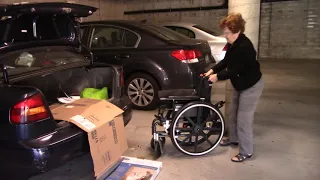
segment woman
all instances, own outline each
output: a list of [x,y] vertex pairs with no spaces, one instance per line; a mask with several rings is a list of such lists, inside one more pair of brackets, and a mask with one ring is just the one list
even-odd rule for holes
[[230,14],[220,22],[220,27],[223,31],[225,37],[227,41],[227,51],[224,59],[207,72],[204,74],[209,77],[209,81],[213,82],[230,79],[231,82],[235,90],[234,91],[232,102],[229,114],[229,138],[222,140],[220,145],[224,146],[235,145],[239,145],[239,154],[230,159],[235,162],[241,162],[253,155],[253,130],[252,128],[255,110],[264,87],[264,83],[262,78],[262,74],[260,70],[260,65],[256,59],[256,52],[253,45],[244,33],[245,27],[245,22],[240,13],[236,14]]

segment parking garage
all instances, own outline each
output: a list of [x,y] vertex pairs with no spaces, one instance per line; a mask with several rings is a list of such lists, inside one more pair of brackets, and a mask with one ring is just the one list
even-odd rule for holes
[[[162,168],[156,179],[163,180],[175,179],[179,180],[200,179],[206,180],[221,179],[225,180],[232,179],[320,179],[319,169],[320,131],[319,113],[320,101],[320,86],[318,82],[320,63],[320,1],[316,0],[183,0],[142,1],[138,0],[77,0],[66,2],[73,4],[81,4],[98,8],[90,16],[77,19],[83,24],[81,33],[82,43],[87,46],[87,50],[93,52],[93,60],[101,63],[105,61],[118,66],[124,66],[123,73],[123,90],[113,88],[108,92],[110,96],[116,96],[118,91],[123,91],[129,98],[133,106],[132,118],[125,128],[128,147],[123,156],[162,161]],[[152,136],[151,126],[160,105],[155,100],[160,90],[183,89],[178,86],[179,81],[187,81],[188,73],[180,74],[176,71],[177,76],[186,78],[176,78],[168,72],[173,63],[166,67],[159,65],[158,61],[152,58],[152,54],[156,54],[163,59],[165,51],[158,53],[151,46],[165,46],[142,31],[134,28],[133,22],[150,24],[150,33],[156,36],[160,34],[171,41],[179,41],[179,33],[195,41],[201,39],[207,43],[212,59],[204,58],[203,62],[207,67],[211,67],[223,61],[226,54],[225,44],[227,43],[219,26],[220,21],[230,13],[240,13],[246,22],[244,34],[250,39],[257,54],[256,58],[259,63],[264,81],[264,88],[254,115],[253,128],[253,136],[254,152],[251,158],[240,163],[235,163],[229,160],[240,151],[237,146],[226,147],[217,146],[210,152],[202,156],[189,156],[177,150],[168,137],[164,146],[164,153],[158,158],[154,158],[154,150],[149,147]],[[95,179],[92,158],[89,153],[78,157],[48,171],[37,174],[29,179],[35,180],[50,179],[74,179],[88,180]],[[227,138],[230,116],[229,112],[233,102],[232,98],[235,90],[230,80],[220,80],[212,83],[210,99],[211,103],[225,102],[224,106],[219,109],[224,117],[226,132],[223,133]],[[193,64],[190,59],[186,60],[180,59],[182,55],[176,52],[170,54],[187,64]],[[139,57],[146,53],[153,63],[144,63],[149,58]],[[141,86],[135,85],[135,81],[144,82],[146,89]],[[0,4],[8,4],[17,3],[16,1],[6,0]],[[0,61],[6,56],[7,51],[0,52]],[[65,84],[77,84],[78,80],[72,79]],[[140,62],[128,67],[128,60]],[[200,59],[194,50],[195,55],[192,59]],[[152,27],[152,25],[162,26],[158,29]],[[207,53],[204,47],[200,53]],[[39,1],[27,1],[34,4]],[[177,31],[171,35],[168,31]],[[92,76],[104,76],[100,73]],[[124,25],[127,21],[131,25]],[[125,36],[127,40],[120,39]],[[203,69],[203,74],[208,69]],[[204,35],[209,39],[203,39]],[[185,52],[184,57],[188,58]]]

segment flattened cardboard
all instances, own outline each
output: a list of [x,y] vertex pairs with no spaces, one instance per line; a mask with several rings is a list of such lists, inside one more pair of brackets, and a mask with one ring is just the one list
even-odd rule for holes
[[124,111],[111,103],[105,100],[87,99],[83,98],[69,104],[63,104],[59,106],[52,106],[51,111],[53,115],[56,120],[63,120],[68,121],[76,125],[88,133],[88,140],[89,140],[91,156],[93,160],[95,175],[97,178],[101,176],[112,166],[119,160],[128,147],[124,128],[124,124],[122,114]]
[[59,107],[60,106],[62,105],[60,103],[56,103],[54,104],[53,104],[49,106],[50,110],[52,110]]
[[94,170],[96,172],[102,172],[100,173],[95,173],[96,176],[99,177],[103,175],[111,166],[119,160],[127,148],[126,138],[123,134],[125,133],[124,129],[124,125],[122,116],[118,116],[113,120],[101,126],[101,128],[94,130],[89,133],[89,140],[90,146],[95,147],[90,149],[91,153],[96,155],[91,157],[95,163]]
[[112,104],[107,101],[103,100],[89,99],[84,98],[75,101],[75,102],[68,104],[64,104],[51,110],[53,115],[56,120],[63,120],[71,122],[75,124],[82,129],[87,132],[89,132],[101,126],[111,120],[115,117],[123,113],[123,110]]

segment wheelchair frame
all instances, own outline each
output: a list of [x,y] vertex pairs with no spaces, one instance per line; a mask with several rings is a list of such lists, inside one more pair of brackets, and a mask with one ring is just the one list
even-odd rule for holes
[[[222,139],[225,129],[224,117],[223,116],[219,109],[224,105],[225,101],[220,101],[215,104],[211,104],[209,100],[204,97],[197,96],[169,96],[165,98],[160,98],[160,100],[165,103],[158,108],[158,113],[154,115],[155,117],[152,123],[152,137],[150,145],[153,150],[155,158],[158,158],[164,153],[165,137],[170,136],[171,141],[178,150],[183,153],[187,155],[194,156],[199,156],[204,155],[212,151],[219,144]],[[176,129],[175,125],[182,115],[187,111],[195,107],[202,107],[200,106],[208,108],[215,112],[219,117],[221,124],[221,128],[220,135],[218,139],[215,144],[211,146],[208,150],[200,153],[193,153],[183,150],[178,143],[175,136]],[[207,139],[202,142],[207,141],[210,136],[208,137],[203,132],[204,127],[194,124],[196,126],[191,132],[198,131],[202,131],[203,135],[203,139],[205,136]],[[157,130],[157,126],[160,126],[164,128],[164,130]],[[199,145],[198,144],[198,140],[196,140],[195,146]],[[205,78],[201,78],[201,84]],[[199,118],[199,114],[197,112],[197,118]],[[189,138],[190,140],[192,137],[192,133]],[[208,119],[204,122],[207,123]]]

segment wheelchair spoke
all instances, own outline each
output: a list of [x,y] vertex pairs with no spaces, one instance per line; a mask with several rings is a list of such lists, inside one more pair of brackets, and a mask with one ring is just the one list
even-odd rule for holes
[[197,132],[196,136],[195,145],[195,152],[197,152],[198,140],[198,138],[199,134]]
[[192,142],[192,135],[189,139],[188,143],[191,144]]
[[200,124],[200,120],[201,116],[203,113],[203,107],[198,107],[197,118],[197,124],[199,125]]
[[[218,115],[215,113],[214,115],[210,116],[200,125],[203,126],[207,123],[207,122],[211,120],[215,120]],[[213,116],[215,117],[213,118],[212,116]]]
[[207,135],[202,131],[201,130],[201,134],[203,134],[203,136],[205,139],[210,145],[211,146],[213,146],[212,142],[209,140]]
[[189,134],[183,141],[180,142],[184,143],[193,136],[191,135],[193,134]]
[[188,121],[188,122],[192,124],[192,126],[195,126],[196,125],[190,117],[185,117]]

